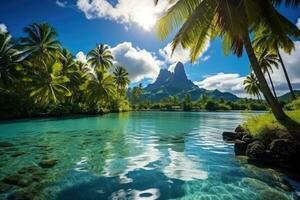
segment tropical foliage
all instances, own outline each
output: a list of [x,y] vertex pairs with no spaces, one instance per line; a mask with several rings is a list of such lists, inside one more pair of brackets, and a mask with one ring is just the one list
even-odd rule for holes
[[107,45],[98,45],[88,53],[88,63],[82,63],[76,60],[72,54],[66,49],[62,48],[57,38],[57,34],[53,27],[48,24],[35,24],[30,25],[24,29],[24,37],[12,40],[10,33],[0,33],[0,108],[1,118],[14,117],[26,117],[46,114],[53,115],[72,113],[96,113],[110,111],[120,111],[129,109],[129,105],[125,91],[129,83],[128,73],[124,67],[117,67],[114,74],[109,74],[108,69],[113,66],[113,57]]
[[225,53],[233,52],[236,56],[241,56],[245,47],[245,49],[253,70],[258,81],[262,93],[270,106],[275,117],[281,121],[285,121],[289,119],[287,115],[283,112],[281,105],[272,93],[265,78],[264,74],[261,68],[251,40],[251,33],[261,27],[272,33],[272,37],[276,38],[279,44],[285,44],[291,37],[300,38],[300,31],[295,25],[290,22],[275,9],[274,4],[279,4],[283,2],[294,6],[299,4],[299,1],[292,1],[288,0],[284,1],[277,0],[271,1],[263,1],[241,0],[235,1],[227,0],[217,1],[205,0],[201,1],[195,0],[179,0],[170,7],[165,15],[160,18],[157,28],[158,35],[161,39],[165,39],[174,30],[179,29],[172,42],[173,52],[179,44],[190,50],[190,57],[192,62],[196,60],[205,48],[209,41],[219,36],[223,39],[223,45]]

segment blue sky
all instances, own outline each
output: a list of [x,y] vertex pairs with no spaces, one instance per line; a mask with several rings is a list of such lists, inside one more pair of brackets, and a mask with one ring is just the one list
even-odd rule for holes
[[[100,0],[59,0],[44,0],[40,1],[32,0],[2,0],[0,10],[0,23],[6,26],[8,31],[15,37],[22,36],[24,27],[34,22],[46,22],[50,24],[57,30],[62,46],[67,48],[75,55],[79,52],[85,54],[94,47],[98,43],[106,43],[114,49],[115,56],[121,64],[125,65],[132,74],[131,78],[133,82],[141,81],[145,84],[154,79],[158,72],[159,68],[165,67],[166,68],[175,63],[177,57],[171,58],[161,52],[169,52],[166,47],[171,40],[171,37],[164,41],[160,41],[157,37],[153,25],[153,20],[165,9],[163,5],[159,5],[157,9],[150,6],[153,0],[116,0],[112,1]],[[241,84],[243,77],[249,73],[248,60],[246,56],[239,58],[232,55],[227,56],[223,55],[221,41],[218,39],[211,42],[209,47],[196,64],[190,65],[182,49],[178,51],[178,60],[182,59],[185,63],[185,69],[189,78],[193,81],[197,82],[200,86],[209,89],[216,89],[216,87],[224,91],[229,91],[237,94],[242,93],[241,88]],[[290,9],[283,7],[278,8],[280,12],[295,24],[300,16],[300,9]],[[278,81],[278,87],[283,93],[286,89],[282,80]],[[295,87],[298,87],[298,73],[294,81]],[[296,65],[300,67],[298,62],[291,65]],[[142,3],[148,3],[147,7]],[[286,59],[291,59],[287,55]],[[152,14],[152,8],[155,14]]]

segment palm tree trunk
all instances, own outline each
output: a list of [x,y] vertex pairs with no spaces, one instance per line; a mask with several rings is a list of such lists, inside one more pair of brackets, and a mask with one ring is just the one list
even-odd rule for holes
[[275,88],[270,74],[268,69],[266,69],[266,71],[268,75],[272,88],[275,98],[278,100]]
[[292,99],[296,99],[296,96],[293,90],[288,74],[284,63],[280,53],[278,47],[276,49],[279,59],[285,75],[285,77],[287,81],[289,89],[291,93]]
[[248,34],[247,34],[243,36],[243,40],[248,57],[252,66],[254,72],[259,82],[261,92],[262,92],[266,100],[271,108],[274,115],[277,120],[283,122],[288,120],[289,119],[285,113],[284,113],[282,108],[278,101],[274,97],[262,72],[258,61],[255,55],[250,38]]

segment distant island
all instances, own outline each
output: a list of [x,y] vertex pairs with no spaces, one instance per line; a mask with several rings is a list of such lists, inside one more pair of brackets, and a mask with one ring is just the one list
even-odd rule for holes
[[200,88],[196,85],[190,80],[188,79],[184,69],[184,65],[180,61],[176,65],[173,73],[166,69],[161,69],[159,74],[156,80],[153,84],[149,84],[144,90],[144,92],[141,97],[142,100],[148,100],[156,102],[160,100],[169,96],[176,96],[180,99],[184,99],[186,93],[191,95],[191,100],[194,101],[198,100],[201,97],[205,95],[212,98],[219,99],[229,100],[231,101],[239,99],[237,96],[231,93],[227,92],[222,92],[218,90],[207,90],[203,88]]
[[[217,89],[213,90],[209,90],[202,88],[200,88],[187,78],[184,66],[181,62],[178,62],[175,67],[173,73],[167,69],[161,69],[159,74],[154,83],[149,84],[145,88],[141,85],[128,89],[127,95],[132,106],[132,110],[151,110],[174,111],[217,111],[240,110],[246,110],[265,111],[269,109],[269,108],[265,100],[242,98],[228,92],[222,92]],[[288,93],[278,97],[283,105],[288,104],[291,94]],[[296,94],[300,93],[299,91],[295,91]]]

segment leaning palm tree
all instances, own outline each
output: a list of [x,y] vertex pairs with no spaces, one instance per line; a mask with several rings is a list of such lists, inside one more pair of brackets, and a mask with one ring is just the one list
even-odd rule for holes
[[160,18],[157,28],[158,35],[161,39],[165,39],[171,32],[179,27],[179,29],[172,42],[173,52],[179,43],[185,48],[190,49],[190,56],[192,63],[196,60],[205,48],[209,41],[219,36],[223,39],[223,44],[225,52],[231,51],[238,56],[242,56],[244,46],[254,72],[259,82],[261,91],[269,104],[275,117],[280,121],[285,121],[289,119],[287,115],[283,112],[282,108],[278,101],[273,95],[261,69],[253,48],[250,37],[253,28],[261,24],[271,31],[281,39],[286,39],[289,34],[300,38],[300,31],[295,25],[290,22],[279,13],[275,9],[272,2],[267,0],[220,0],[216,1],[208,0],[179,0],[169,8],[166,14]]
[[113,73],[114,77],[113,77],[119,91],[121,93],[125,90],[128,85],[129,85],[130,81],[128,77],[128,73],[126,69],[125,68],[121,66],[117,66],[115,69],[115,71]]
[[259,86],[259,83],[253,72],[251,72],[246,78],[243,83],[244,84],[244,88],[247,94],[249,94],[249,95],[257,97],[259,101],[261,98]]
[[286,68],[279,50],[279,48],[282,48],[286,53],[290,54],[295,47],[294,44],[293,40],[292,40],[288,38],[285,40],[281,40],[278,38],[270,31],[261,26],[259,26],[255,32],[255,37],[253,43],[254,47],[257,49],[262,49],[266,48],[270,49],[276,53],[277,54],[287,82],[291,95],[293,99],[296,99],[296,96],[293,90],[291,82],[289,78],[288,73]]
[[20,40],[20,45],[23,49],[24,51],[24,55],[30,59],[30,58],[39,59],[44,59],[52,57],[54,57],[60,48],[60,44],[58,40],[56,39],[57,35],[57,34],[53,27],[46,23],[42,23],[40,24],[34,23],[25,28],[24,31],[27,35],[26,37],[22,37]]
[[88,60],[88,61],[94,69],[98,69],[102,71],[104,71],[110,68],[113,64],[113,57],[111,51],[110,51],[108,46],[103,44],[99,44],[101,45],[97,45],[97,47],[89,52],[87,56]]
[[17,66],[20,62],[21,60],[20,51],[17,50],[11,40],[11,36],[7,33],[2,33],[1,31],[0,36],[0,89],[5,87],[5,88],[9,86],[13,81],[17,73]]
[[[29,74],[29,80],[27,77],[26,81],[28,82],[30,95],[33,99],[35,103],[39,104],[43,107],[45,107],[51,103],[57,103],[62,100],[66,96],[71,96],[71,91],[65,86],[69,81],[68,77],[62,74],[62,65],[54,60],[49,61],[41,61],[42,65],[36,70]],[[32,67],[30,63],[28,68]]]
[[266,49],[263,51],[258,53],[258,59],[263,72],[268,75],[268,76],[275,98],[277,98],[277,96],[274,84],[270,74],[270,71],[273,72],[273,67],[278,68],[278,61],[279,61],[278,57],[276,53],[270,50]]

